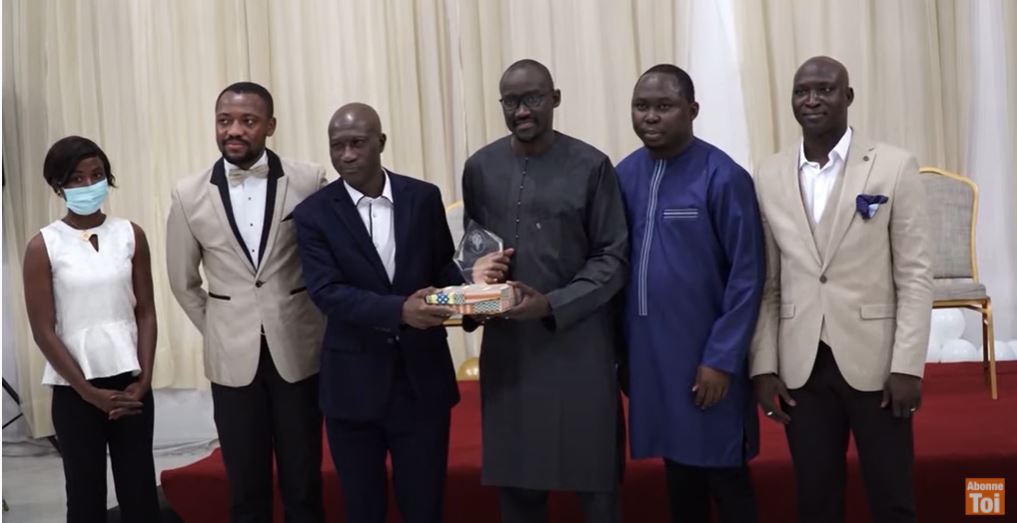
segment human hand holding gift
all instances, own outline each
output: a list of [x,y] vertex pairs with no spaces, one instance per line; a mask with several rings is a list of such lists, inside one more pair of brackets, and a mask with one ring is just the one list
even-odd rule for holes
[[[531,287],[521,282],[508,280],[507,285],[511,287],[515,306],[503,311],[502,317],[506,319],[526,320],[543,318],[550,314],[550,304],[545,296]],[[513,247],[504,250],[488,254],[481,257],[474,263],[472,271],[473,281],[493,284],[504,283],[511,257],[514,253]]]
[[516,291],[518,298],[518,303],[503,314],[506,319],[525,320],[541,319],[550,315],[551,311],[550,304],[545,295],[525,284],[517,281],[509,281],[508,284]]
[[488,284],[503,283],[505,279],[509,266],[511,256],[514,252],[513,247],[485,255],[477,260],[472,269],[472,282],[478,283],[482,282]]
[[412,327],[419,329],[424,329],[439,326],[452,315],[453,311],[446,307],[427,303],[425,297],[437,291],[434,287],[428,287],[417,291],[406,299],[402,307],[402,322]]

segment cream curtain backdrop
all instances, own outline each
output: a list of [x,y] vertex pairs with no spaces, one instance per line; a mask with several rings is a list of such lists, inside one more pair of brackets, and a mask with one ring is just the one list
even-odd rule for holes
[[[460,198],[459,173],[467,155],[505,132],[496,84],[504,67],[525,56],[547,63],[564,95],[556,127],[603,149],[616,161],[638,146],[629,119],[630,90],[639,73],[657,62],[672,62],[690,69],[703,110],[696,124],[697,134],[721,147],[746,166],[798,138],[789,105],[790,81],[797,64],[813,54],[832,54],[848,64],[856,91],[851,121],[868,135],[912,149],[923,163],[970,173],[984,187],[980,249],[995,249],[993,258],[1017,259],[1014,173],[995,162],[972,163],[972,157],[1016,159],[1008,144],[989,143],[983,136],[1017,131],[1016,104],[998,103],[989,124],[976,94],[990,88],[995,101],[1017,99],[1015,5],[1009,2],[778,0],[745,3],[735,0],[245,0],[5,0],[3,7],[3,153],[7,184],[2,197],[10,325],[3,335],[16,346],[20,387],[34,436],[51,433],[48,390],[38,384],[43,362],[27,328],[20,281],[23,246],[39,228],[63,214],[64,206],[41,180],[41,164],[49,144],[63,136],[78,133],[96,140],[108,154],[122,186],[111,195],[106,211],[137,221],[147,232],[152,248],[160,331],[155,380],[157,388],[204,388],[199,337],[172,298],[165,277],[164,223],[171,189],[177,179],[208,167],[218,156],[213,137],[213,103],[218,90],[234,81],[250,79],[265,84],[275,96],[278,131],[269,144],[282,155],[329,165],[325,127],[332,112],[342,103],[362,100],[378,108],[389,139],[383,160],[391,169],[438,184],[448,204]],[[999,310],[997,337],[1015,336],[1013,262],[986,262],[989,252],[983,250],[982,272]],[[999,27],[996,38],[979,43],[971,40],[990,22]],[[455,358],[463,358],[464,336],[453,332]],[[996,53],[993,63],[978,60],[988,47]]]
[[[959,169],[980,185],[980,207],[976,247],[979,263],[980,278],[986,285],[992,298],[996,324],[995,337],[997,342],[1010,340],[1011,352],[1017,355],[1017,241],[1017,141],[1017,23],[1017,4],[1009,0],[973,1],[968,7],[971,26],[978,28],[972,36],[971,53],[979,58],[972,63],[970,94],[971,107],[967,114],[966,139],[968,144]],[[966,312],[968,332],[966,337],[980,345],[980,322],[977,314]]]

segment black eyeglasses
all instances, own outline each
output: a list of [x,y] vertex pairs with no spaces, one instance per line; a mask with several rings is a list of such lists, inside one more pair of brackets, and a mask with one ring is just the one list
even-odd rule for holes
[[511,112],[516,111],[522,103],[532,110],[540,108],[546,97],[546,93],[530,93],[520,96],[508,96],[504,97],[499,100],[505,112]]

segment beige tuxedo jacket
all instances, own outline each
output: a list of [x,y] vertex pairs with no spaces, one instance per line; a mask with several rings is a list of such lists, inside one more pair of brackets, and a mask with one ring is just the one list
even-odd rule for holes
[[[814,233],[802,200],[798,174],[799,144],[764,161],[754,175],[764,227],[768,269],[760,313],[750,353],[750,375],[777,373],[789,388],[800,388],[807,382],[813,368],[824,323],[827,342],[846,381],[858,391],[881,390],[890,372],[922,377],[927,350],[932,300],[932,274],[924,195],[915,159],[904,150],[867,140],[855,132],[840,182],[831,194],[827,209]],[[856,199],[859,194],[887,196],[888,200],[866,221],[856,208]]]
[[228,184],[221,159],[212,169],[181,180],[174,189],[167,227],[167,265],[172,292],[190,319],[204,337],[204,360],[206,375],[214,383],[235,387],[249,385],[254,378],[259,360],[261,334],[263,330],[272,359],[281,377],[292,383],[318,373],[320,349],[325,320],[309,298],[303,278],[297,247],[292,211],[299,203],[326,183],[323,168],[314,165],[283,160],[269,150],[269,181],[265,201],[272,206],[271,219],[264,224],[260,261],[248,259],[230,209]]

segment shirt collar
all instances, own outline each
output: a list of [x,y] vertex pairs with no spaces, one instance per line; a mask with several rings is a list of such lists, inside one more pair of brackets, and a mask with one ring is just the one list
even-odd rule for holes
[[[248,169],[254,169],[252,168],[268,164],[267,151],[268,150],[264,150],[260,158]],[[225,172],[228,173],[232,170],[241,170],[241,168],[229,162],[224,156],[223,161]]]
[[[379,198],[385,198],[390,202],[394,203],[389,175],[387,170],[383,168],[384,182],[382,193]],[[343,179],[343,185],[347,191],[354,205],[357,206],[361,200],[367,196],[354,188]]]
[[[849,126],[839,141],[830,153],[829,158],[830,163],[836,158],[842,162],[846,159],[850,146],[853,134],[853,129]],[[798,167],[800,171],[802,167],[810,161],[805,157],[804,144],[804,140],[802,140],[800,147]]]

